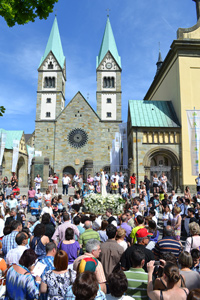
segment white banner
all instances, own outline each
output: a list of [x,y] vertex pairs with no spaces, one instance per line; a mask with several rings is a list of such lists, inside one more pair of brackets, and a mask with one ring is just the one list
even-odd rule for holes
[[111,173],[120,171],[119,170],[120,163],[121,149],[121,136],[119,132],[115,133],[115,138],[112,142],[112,148],[110,158],[111,169]]
[[35,157],[41,157],[42,155],[42,151],[35,151]]
[[128,150],[127,133],[127,123],[123,123],[119,124],[119,126],[121,137],[123,152],[123,168],[128,168]]
[[192,169],[192,175],[197,176],[199,173],[199,154],[200,134],[200,110],[194,110],[196,109],[192,110],[188,110],[187,112],[188,126],[189,134],[190,146],[190,150]]
[[34,156],[34,148],[29,147],[28,150],[28,176],[30,174],[31,170],[31,166],[32,160]]
[[19,148],[19,142],[20,144],[19,140],[13,140],[13,152],[12,167],[12,172],[16,172],[17,162],[18,162]]
[[0,165],[2,165],[4,151],[6,143],[6,140],[7,134],[2,132],[1,134],[0,145]]

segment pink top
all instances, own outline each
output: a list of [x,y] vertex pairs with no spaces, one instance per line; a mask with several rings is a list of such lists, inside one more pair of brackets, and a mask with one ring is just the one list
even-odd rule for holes
[[28,197],[30,198],[34,198],[36,192],[34,191],[36,190],[29,190],[28,193]]
[[94,178],[90,177],[91,178],[87,178],[87,183],[90,183],[94,181]]

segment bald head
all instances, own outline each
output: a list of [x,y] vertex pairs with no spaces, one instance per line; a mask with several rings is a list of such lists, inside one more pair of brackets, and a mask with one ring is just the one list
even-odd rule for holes
[[87,221],[86,220],[84,225],[85,229],[93,228],[92,227],[92,222],[88,220]]

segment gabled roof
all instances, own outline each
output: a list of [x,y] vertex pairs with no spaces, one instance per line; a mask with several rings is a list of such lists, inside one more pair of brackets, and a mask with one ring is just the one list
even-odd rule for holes
[[23,131],[21,130],[17,131],[13,131],[5,130],[0,128],[0,136],[2,132],[5,133],[6,133],[6,143],[5,148],[8,149],[13,149],[13,140],[18,140],[20,141],[22,137],[23,133]]
[[60,35],[57,20],[57,18],[55,17],[53,25],[51,31],[46,47],[44,54],[41,59],[39,66],[39,68],[50,52],[51,50],[59,64],[62,68],[64,67],[65,57],[63,51]]
[[118,64],[121,69],[121,57],[119,56],[115,40],[110,22],[109,17],[107,17],[107,21],[100,49],[99,54],[96,59],[96,69],[104,58],[108,51],[110,51],[110,52]]
[[133,100],[129,100],[129,108],[131,120],[131,123],[133,127],[180,127],[180,124],[177,117],[173,106],[171,101],[159,101]]

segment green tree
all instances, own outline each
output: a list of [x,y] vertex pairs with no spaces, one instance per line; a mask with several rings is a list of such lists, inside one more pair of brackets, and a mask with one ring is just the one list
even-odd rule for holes
[[52,11],[53,13],[54,4],[59,1],[57,0],[0,0],[0,15],[4,18],[7,23],[8,26],[11,27],[15,25],[16,23],[20,25],[24,25],[30,21],[34,22],[36,17],[38,17],[41,19],[47,19],[47,18]]
[[4,106],[0,106],[0,116],[3,116],[4,113],[6,109],[5,110]]

